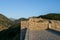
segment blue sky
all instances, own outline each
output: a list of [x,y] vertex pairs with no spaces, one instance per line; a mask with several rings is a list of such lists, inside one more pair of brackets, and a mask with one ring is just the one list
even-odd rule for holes
[[1,13],[6,16],[10,18],[14,18],[17,19],[23,17],[28,18],[26,17],[36,16],[43,15],[49,13],[60,13],[60,0],[0,0],[0,13]]

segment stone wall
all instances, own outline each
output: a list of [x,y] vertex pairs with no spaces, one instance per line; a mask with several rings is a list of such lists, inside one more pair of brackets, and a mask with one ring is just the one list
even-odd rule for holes
[[[49,28],[49,29],[53,29],[54,30],[60,31],[60,21],[56,21],[56,20],[47,20],[47,19],[42,19],[42,18],[31,18],[28,21],[25,20],[25,21],[21,21],[21,29],[28,28],[29,30],[44,30]],[[49,22],[49,21],[51,21]],[[52,22],[50,23],[50,22]]]
[[[49,40],[50,37],[52,40],[55,39],[54,40],[56,39],[55,35],[54,35],[51,33],[47,31],[44,30],[50,28],[48,29],[52,29],[55,30],[60,31],[60,21],[53,20],[49,20],[40,18],[30,18],[28,21],[24,20],[26,21],[21,21],[21,27],[22,29],[27,28],[28,28],[26,32],[25,40]],[[22,32],[22,34],[23,34],[23,33]],[[45,34],[46,34],[46,35],[45,36]],[[57,38],[58,38],[58,37],[57,36]],[[53,38],[54,39],[52,39],[52,38]]]
[[40,18],[30,18],[29,23],[29,29],[32,30],[43,30],[48,28],[48,21],[44,19]]
[[40,18],[31,18],[27,21],[21,21],[21,29],[26,28],[28,28],[30,30],[43,30],[48,28],[48,21],[44,19]]
[[60,21],[52,20],[51,21],[51,25],[50,29],[51,29],[55,30],[60,31]]
[[24,20],[26,21],[21,21],[21,29],[27,28],[28,26],[28,21]]

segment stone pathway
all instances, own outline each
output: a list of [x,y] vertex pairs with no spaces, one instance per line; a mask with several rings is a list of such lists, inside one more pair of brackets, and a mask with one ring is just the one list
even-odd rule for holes
[[22,29],[20,35],[20,40],[24,40],[25,38],[25,34],[26,36],[27,29]]
[[[58,32],[57,34],[50,32],[52,31],[43,30],[35,31],[31,31],[27,30],[25,38],[25,40],[60,40],[60,34]],[[58,36],[58,34],[59,34],[59,35]]]

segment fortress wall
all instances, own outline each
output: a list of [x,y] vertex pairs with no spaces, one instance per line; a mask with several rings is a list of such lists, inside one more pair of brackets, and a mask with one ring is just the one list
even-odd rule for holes
[[[47,28],[55,30],[60,31],[60,21],[52,20],[48,20],[40,18],[30,18],[29,21],[21,21],[21,28],[23,29],[24,28],[28,28],[28,29],[26,33],[25,40],[29,40],[27,39],[32,40],[39,40],[39,37],[42,32],[44,33],[41,35],[45,35],[44,32],[46,33],[45,29],[49,29]],[[43,40],[43,37],[42,38]]]
[[32,30],[43,30],[48,28],[48,21],[41,18],[31,18],[29,21],[29,29]]
[[60,21],[53,20],[49,20],[52,22],[50,24],[49,21],[45,19],[39,18],[30,18],[28,21],[24,20],[26,21],[21,21],[21,29],[28,28],[30,30],[44,30],[48,28],[51,29],[55,30],[60,31]]
[[21,21],[21,29],[27,28],[28,26],[28,21]]
[[48,28],[48,21],[41,18],[30,18],[29,21],[21,21],[21,29],[27,28],[31,30],[43,30]]
[[60,31],[60,21],[51,20],[51,28],[49,28],[55,30]]

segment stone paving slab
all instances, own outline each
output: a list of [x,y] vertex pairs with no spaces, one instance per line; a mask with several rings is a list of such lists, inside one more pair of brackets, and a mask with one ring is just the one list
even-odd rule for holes
[[57,34],[59,33],[55,34],[50,31],[44,30],[32,31],[27,30],[25,38],[25,40],[60,40],[60,33],[58,36]]

